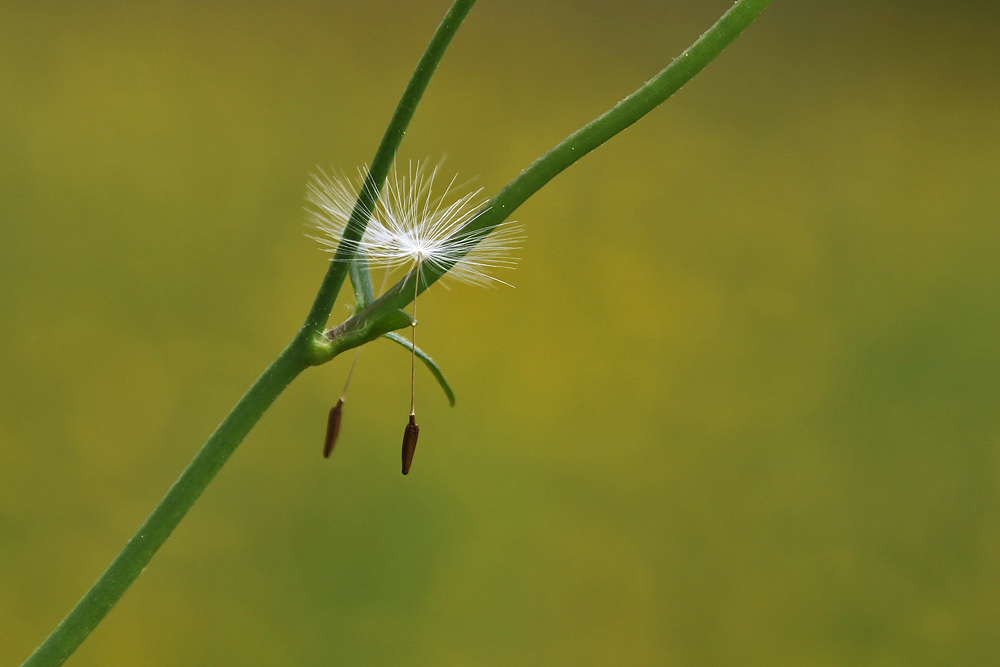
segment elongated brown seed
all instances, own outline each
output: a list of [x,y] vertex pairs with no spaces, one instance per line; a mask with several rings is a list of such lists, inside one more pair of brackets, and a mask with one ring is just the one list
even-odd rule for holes
[[339,433],[341,421],[343,398],[341,398],[331,409],[329,413],[326,435],[325,436],[323,454],[324,458],[328,458],[334,449]]
[[415,414],[410,414],[409,418],[409,422],[405,428],[402,444],[402,474],[407,475],[410,469],[413,457],[419,434],[419,426],[415,423]]

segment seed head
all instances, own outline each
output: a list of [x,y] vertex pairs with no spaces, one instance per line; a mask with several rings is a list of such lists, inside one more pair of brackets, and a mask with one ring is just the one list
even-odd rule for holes
[[[466,283],[487,286],[505,282],[489,274],[495,269],[513,269],[517,261],[511,254],[523,239],[523,227],[510,223],[503,223],[489,233],[482,230],[462,231],[463,226],[485,211],[486,198],[480,197],[481,189],[459,195],[453,176],[441,195],[434,195],[433,189],[441,164],[428,169],[427,162],[408,163],[405,174],[394,166],[369,215],[366,231],[355,250],[365,255],[371,266],[408,269],[418,265],[447,272],[444,276]],[[330,176],[320,171],[308,186],[308,200],[314,208],[309,209],[311,222],[322,234],[314,237],[330,252],[334,252],[339,244],[354,208],[366,171],[359,169],[358,178],[351,180],[341,173]]]

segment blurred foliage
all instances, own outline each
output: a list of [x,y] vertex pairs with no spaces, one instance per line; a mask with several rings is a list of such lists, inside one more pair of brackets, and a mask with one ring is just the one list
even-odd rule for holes
[[[69,663],[73,665],[689,665],[693,666],[994,665],[1000,662],[1000,118],[996,2],[776,2],[738,42],[664,107],[565,173],[516,213],[530,232],[512,290],[436,289],[421,299],[421,340],[459,392],[452,410],[426,373],[418,378],[422,437],[410,477],[399,475],[399,443],[408,407],[408,357],[397,345],[377,341],[360,357],[335,457],[320,458],[326,411],[339,394],[349,357],[307,373],[280,399],[123,601]],[[316,165],[352,169],[368,160],[410,72],[447,2],[5,3],[0,8],[0,663],[17,664],[49,632],[115,554],[233,402],[299,326],[324,269],[325,257],[303,233],[304,182]],[[401,158],[449,156],[449,167],[493,192],[547,148],[653,75],[713,21],[729,2],[481,2],[457,37],[411,126]]]

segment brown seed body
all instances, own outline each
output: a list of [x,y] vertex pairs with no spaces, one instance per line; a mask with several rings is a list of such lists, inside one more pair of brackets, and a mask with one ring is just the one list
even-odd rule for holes
[[405,428],[402,444],[402,474],[407,475],[410,469],[419,434],[419,427],[415,421],[415,415],[411,414],[409,418],[409,422]]
[[329,412],[327,428],[324,444],[323,454],[324,458],[328,458],[334,449],[339,433],[342,413],[343,399],[341,398]]

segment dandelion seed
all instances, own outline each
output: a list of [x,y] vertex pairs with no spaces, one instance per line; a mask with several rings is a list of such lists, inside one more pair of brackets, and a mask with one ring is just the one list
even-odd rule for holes
[[[348,372],[340,398],[337,402],[331,409],[328,416],[327,429],[324,441],[323,454],[324,458],[329,458],[337,442],[339,434],[343,411],[343,407],[350,382],[361,352],[360,346],[355,354]],[[380,292],[384,290],[389,271],[385,272]]]
[[419,427],[415,421],[415,415],[411,414],[408,423],[405,428],[402,444],[402,474],[407,475],[410,469],[419,434]]
[[[361,211],[369,218],[365,233],[352,250],[366,258],[370,266],[385,267],[387,277],[392,269],[415,270],[413,321],[411,328],[411,400],[409,420],[405,429],[402,446],[402,470],[404,475],[409,472],[419,432],[415,416],[415,356],[416,308],[423,269],[429,268],[444,278],[481,286],[509,284],[490,274],[497,269],[513,269],[517,261],[511,254],[523,239],[523,227],[510,223],[503,223],[493,229],[468,231],[465,226],[486,210],[487,199],[480,197],[481,189],[459,195],[455,177],[451,178],[441,195],[435,195],[433,189],[441,164],[428,169],[427,162],[409,163],[405,175],[394,165],[385,187],[379,194],[371,210]],[[309,211],[312,223],[323,234],[314,237],[330,252],[336,252],[356,205],[360,188],[364,182],[366,171],[360,170],[355,181],[336,173],[331,177],[321,172],[309,186],[308,199],[314,208]]]
[[343,395],[330,411],[328,417],[327,431],[325,436],[323,454],[324,458],[328,458],[334,449],[339,433],[344,400]]
[[[513,269],[518,259],[512,255],[523,239],[523,227],[512,222],[502,223],[493,230],[461,231],[463,226],[486,210],[487,199],[481,196],[482,189],[458,195],[457,177],[451,178],[441,195],[434,195],[433,189],[440,170],[440,164],[431,168],[426,161],[409,163],[405,172],[394,166],[384,187],[368,214],[369,221],[364,234],[353,250],[363,254],[372,267],[410,270],[418,264],[446,273],[442,279],[484,286],[508,283],[492,275],[495,270]],[[309,215],[311,223],[321,233],[313,237],[330,253],[336,252],[357,201],[367,170],[361,168],[354,180],[339,172],[319,172],[308,186]]]

